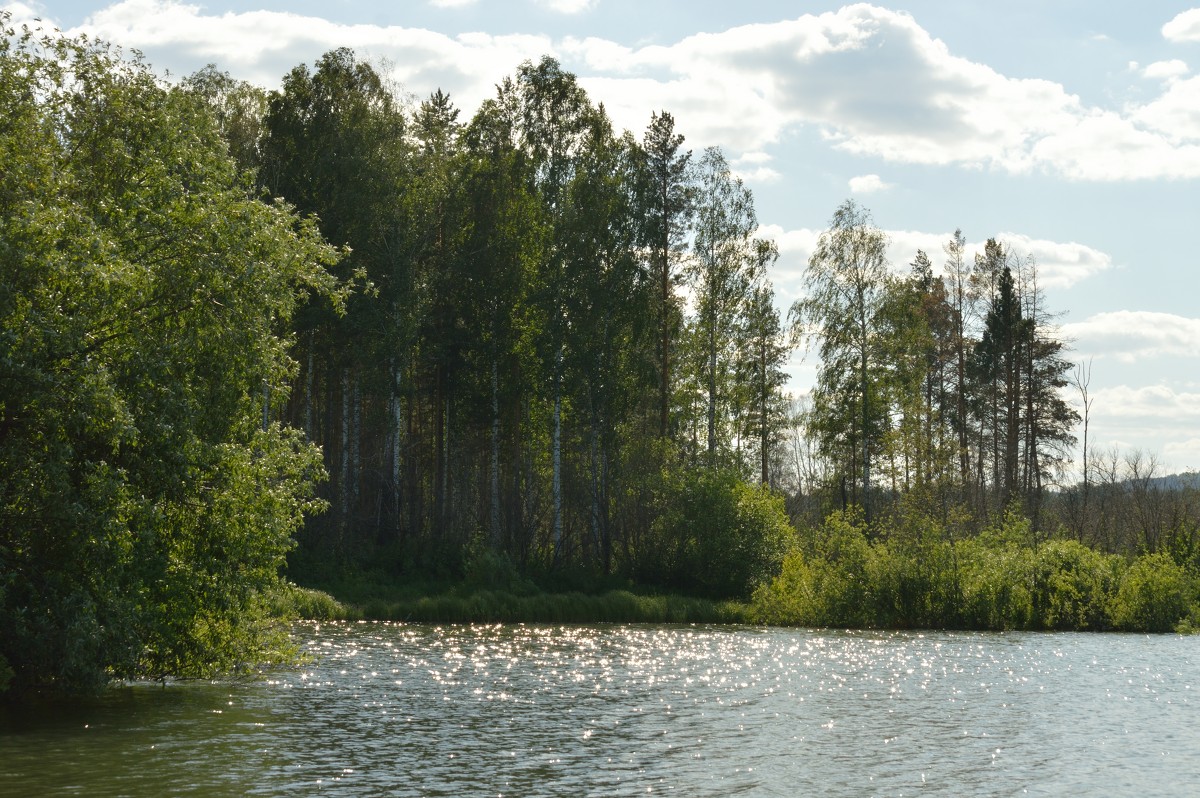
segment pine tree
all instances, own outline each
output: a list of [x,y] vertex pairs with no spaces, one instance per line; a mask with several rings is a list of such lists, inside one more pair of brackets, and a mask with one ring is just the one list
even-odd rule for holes
[[680,311],[675,289],[677,279],[676,265],[686,250],[686,236],[693,210],[693,191],[690,166],[691,151],[680,151],[685,137],[675,133],[673,116],[664,111],[653,114],[642,143],[642,151],[645,163],[640,195],[643,206],[645,244],[658,274],[658,301],[659,435],[665,438],[669,435],[672,386],[672,341],[680,329]]

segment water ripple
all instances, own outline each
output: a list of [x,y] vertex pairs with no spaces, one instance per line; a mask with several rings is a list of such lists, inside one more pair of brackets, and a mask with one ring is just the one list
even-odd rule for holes
[[1200,783],[1200,736],[1191,705],[1200,639],[1167,636],[818,632],[800,630],[630,626],[431,626],[359,623],[298,625],[296,633],[314,664],[258,683],[126,688],[97,704],[38,719],[0,716],[0,794],[89,795],[272,795],[516,796],[674,794],[689,796],[857,795],[1176,794],[1180,785]]

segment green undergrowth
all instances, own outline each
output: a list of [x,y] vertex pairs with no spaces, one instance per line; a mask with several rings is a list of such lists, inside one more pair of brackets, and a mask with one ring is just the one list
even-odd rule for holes
[[437,581],[413,581],[381,571],[351,570],[299,573],[297,577],[306,587],[288,584],[275,595],[273,605],[279,617],[319,620],[369,620],[434,623],[715,623],[844,628],[1063,631],[1192,632],[1200,630],[1200,555],[1174,556],[1164,551],[1129,557],[1097,551],[1073,540],[1040,538],[1021,515],[1012,513],[977,535],[961,536],[918,512],[868,528],[859,515],[838,513],[800,535],[773,578],[762,580],[749,603],[652,591],[609,577],[561,568],[523,571],[502,555],[485,548],[471,548],[457,573]]
[[355,590],[360,602],[340,601],[328,592],[289,584],[275,596],[274,606],[278,616],[310,620],[372,620],[423,623],[707,623],[745,623],[748,618],[749,605],[674,595],[640,595],[627,590],[613,590],[594,595],[575,592],[518,594],[502,590],[475,590],[461,586],[438,594],[421,596],[388,596],[389,590],[361,601],[365,593],[361,586]]
[[[450,558],[419,568],[399,557],[375,563],[375,567],[330,564],[308,556],[293,559],[288,575],[300,585],[289,583],[276,594],[274,604],[278,616],[317,620],[379,620],[424,623],[746,623],[750,615],[748,603],[690,596],[667,590],[654,591],[633,585],[625,579],[567,565],[520,568],[506,556],[476,541],[465,548],[456,562]],[[415,578],[414,573],[433,573],[434,577]]]
[[958,539],[927,517],[906,527],[868,530],[858,515],[836,513],[785,559],[781,573],[756,591],[751,612],[753,621],[776,625],[869,628],[927,628],[983,630],[1190,632],[1200,626],[1200,582],[1194,562],[1180,563],[1162,551],[1133,558],[1099,552],[1071,539],[1037,540],[1026,520],[1014,514],[977,536]]

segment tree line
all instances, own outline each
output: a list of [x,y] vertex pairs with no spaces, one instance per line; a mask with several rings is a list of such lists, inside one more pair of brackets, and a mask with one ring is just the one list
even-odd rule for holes
[[[1072,365],[1045,309],[1035,262],[992,240],[972,261],[960,231],[947,244],[941,270],[919,251],[906,275],[887,262],[885,236],[852,200],[837,209],[808,265],[805,297],[781,320],[768,274],[779,255],[774,242],[758,238],[753,197],[716,147],[692,154],[668,112],[654,113],[641,137],[620,133],[569,72],[551,58],[522,64],[467,121],[441,90],[407,108],[372,68],[343,48],[288,73],[278,91],[267,93],[209,67],[185,81],[223,118],[230,149],[265,191],[314,216],[327,240],[347,248],[338,276],[359,286],[340,318],[319,299],[307,304],[294,331],[301,372],[269,412],[302,429],[323,448],[331,478],[326,494],[334,510],[307,526],[305,542],[354,557],[384,549],[416,561],[481,536],[522,564],[572,562],[605,572],[643,569],[649,531],[661,515],[664,472],[701,466],[729,468],[740,477],[803,495],[817,515],[856,504],[876,513],[913,490],[986,519],[1018,500],[1035,517],[1070,449],[1078,416],[1060,394]],[[784,365],[798,340],[814,341],[821,365],[808,409],[798,420],[789,406]],[[786,467],[786,434],[798,422],[821,464],[802,487]]]
[[1038,524],[1049,488],[1058,487],[1076,441],[1073,433],[1080,417],[1063,396],[1074,364],[1066,358],[1067,345],[1057,334],[1038,282],[1037,263],[991,238],[971,261],[960,230],[946,244],[940,277],[927,253],[918,250],[906,274],[897,274],[886,261],[886,239],[865,210],[850,200],[837,209],[829,227],[821,236],[806,273],[807,296],[792,307],[791,316],[800,329],[814,338],[821,360],[810,406],[804,413],[805,430],[819,457],[819,468],[808,472],[809,488],[834,487],[840,508],[863,506],[869,524],[873,511],[913,492],[945,508],[963,508],[981,524],[1016,504]]
[[[690,152],[669,111],[653,113],[641,135],[615,131],[605,111],[554,58],[521,64],[467,120],[443,91],[411,102],[347,48],[294,68],[269,92],[209,67],[173,86],[101,43],[9,31],[0,40],[0,162],[0,685],[85,689],[115,677],[204,674],[287,653],[268,606],[284,571],[322,575],[343,568],[372,569],[392,579],[454,579],[492,563],[503,572],[637,584],[714,597],[747,597],[831,517],[858,518],[871,545],[926,518],[952,542],[1022,513],[1036,536],[1063,531],[1115,549],[1120,536],[1096,520],[1119,496],[1115,479],[1055,492],[1080,419],[1063,397],[1072,368],[1038,284],[1036,264],[994,240],[970,260],[961,232],[946,243],[940,268],[922,251],[905,270],[887,263],[885,236],[854,201],[838,207],[807,265],[805,296],[781,319],[769,275],[779,249],[760,236],[753,197],[718,147]],[[802,406],[786,394],[786,360],[802,341],[820,357],[817,383]]]
[[268,196],[280,197],[314,220],[327,240],[346,249],[334,273],[354,290],[341,316],[320,296],[302,306],[292,330],[299,370],[289,382],[266,386],[264,414],[305,431],[325,451],[331,511],[308,523],[301,543],[324,556],[373,558],[383,551],[414,568],[442,568],[477,538],[524,565],[575,565],[602,572],[657,569],[647,553],[662,549],[648,537],[663,512],[671,471],[705,465],[769,484],[771,452],[785,423],[784,371],[789,346],[767,272],[779,255],[773,243],[758,238],[753,196],[717,147],[692,154],[668,112],[653,114],[642,137],[616,132],[605,112],[553,58],[522,64],[467,121],[443,91],[407,107],[374,69],[343,48],[287,73],[278,92],[263,92],[209,67],[183,83],[209,103],[223,123],[230,150]]

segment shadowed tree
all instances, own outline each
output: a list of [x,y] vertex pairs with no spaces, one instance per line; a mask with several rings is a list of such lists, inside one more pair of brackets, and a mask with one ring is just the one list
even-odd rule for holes
[[686,250],[686,237],[693,209],[693,190],[690,173],[691,150],[682,151],[684,136],[675,132],[673,115],[665,111],[653,114],[642,143],[642,152],[645,162],[641,194],[645,242],[658,276],[658,298],[659,436],[666,438],[670,432],[671,378],[672,357],[671,344],[681,324],[679,305],[675,290],[677,279],[676,266]]
[[286,206],[252,200],[209,107],[188,90],[169,90],[139,61],[123,61],[104,46],[82,39],[18,37],[7,30],[0,39],[0,305],[0,672],[13,671],[17,690],[83,691],[97,689],[113,678],[206,676],[280,655],[281,640],[268,618],[265,593],[280,586],[279,571],[305,511],[316,509],[312,485],[322,474],[319,451],[283,424],[262,424],[262,384],[278,386],[272,410],[277,412],[296,367],[286,332],[299,303],[312,294],[329,303],[336,252]]

